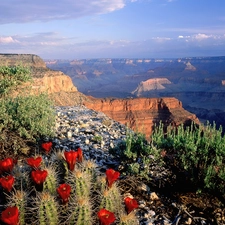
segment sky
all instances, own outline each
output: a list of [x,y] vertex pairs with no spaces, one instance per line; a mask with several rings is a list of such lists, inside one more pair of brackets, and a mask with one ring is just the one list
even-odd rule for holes
[[0,0],[0,53],[35,54],[44,59],[71,59],[110,58],[170,58],[191,57],[214,56],[225,56],[225,0],[36,0]]

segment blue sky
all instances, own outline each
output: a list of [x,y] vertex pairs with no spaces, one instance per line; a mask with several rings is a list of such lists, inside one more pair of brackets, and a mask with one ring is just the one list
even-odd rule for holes
[[0,3],[0,53],[23,53],[36,54],[45,59],[73,59],[96,58],[172,58],[202,56],[218,56],[225,55],[225,0],[53,0],[40,0],[36,1],[28,0],[2,0]]

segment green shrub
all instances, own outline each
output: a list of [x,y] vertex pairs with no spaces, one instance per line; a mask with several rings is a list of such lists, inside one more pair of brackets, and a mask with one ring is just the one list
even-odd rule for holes
[[30,75],[30,69],[22,66],[15,66],[11,67],[7,66],[1,66],[0,69],[0,98],[3,98],[8,96],[12,93],[10,92],[17,90],[17,87],[25,82],[33,80],[32,79]]
[[110,153],[120,158],[124,174],[131,175],[135,175],[145,179],[149,179],[149,169],[151,164],[156,162],[162,165],[165,163],[169,169],[170,167],[175,175],[183,174],[184,178],[188,183],[187,185],[194,188],[198,191],[205,190],[216,193],[225,194],[224,186],[225,184],[225,137],[222,133],[222,127],[217,131],[215,122],[212,126],[208,122],[206,126],[201,126],[193,124],[188,127],[182,125],[176,128],[170,126],[166,128],[163,123],[160,123],[154,130],[150,138],[150,142],[147,142],[143,134],[136,134],[132,132],[128,132],[126,141],[121,141],[115,148],[110,149]]
[[[0,125],[0,131],[5,130],[13,131],[17,132],[20,136],[31,139],[35,139],[41,136],[52,136],[55,122],[55,117],[53,107],[53,103],[49,99],[47,95],[43,93],[36,95],[27,94],[26,91],[28,91],[29,87],[23,87],[23,93],[19,92],[19,89],[23,83],[27,81],[31,81],[31,77],[28,69],[20,66],[15,67],[0,67]],[[18,93],[15,97],[11,96],[14,91]]]
[[126,136],[127,136],[126,140],[119,143],[115,148],[109,149],[109,152],[114,155],[118,157],[119,157],[122,162],[123,168],[124,166],[123,173],[124,173],[128,175],[135,175],[140,177],[141,178],[149,179],[149,165],[152,163],[157,161],[160,165],[163,162],[160,153],[154,146],[147,142],[144,135],[140,133],[135,134],[134,132],[128,131]]
[[103,139],[103,137],[98,135],[97,135],[93,137],[92,140],[97,143],[100,143]]
[[199,128],[193,124],[191,126],[186,128],[182,125],[175,129],[168,127],[166,134],[164,134],[163,123],[156,129],[151,137],[153,145],[154,145],[159,149],[164,150],[166,149],[167,154],[172,156],[173,160],[168,162],[174,164],[178,171],[184,171],[189,177],[193,185],[201,189],[205,188],[211,191],[224,194],[225,176],[225,138],[222,134],[222,126],[218,131],[216,128],[216,124],[210,125],[208,122],[205,127],[201,126]]

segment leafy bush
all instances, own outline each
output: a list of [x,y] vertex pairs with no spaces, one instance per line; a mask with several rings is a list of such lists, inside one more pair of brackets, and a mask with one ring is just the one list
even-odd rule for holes
[[149,178],[149,173],[150,165],[155,162],[163,164],[172,169],[173,174],[176,175],[183,174],[183,179],[190,183],[187,184],[199,191],[204,189],[216,193],[225,194],[224,188],[225,182],[225,136],[222,135],[222,127],[217,131],[215,122],[212,126],[208,122],[206,126],[198,126],[193,123],[190,127],[185,127],[182,125],[176,128],[169,126],[166,130],[164,124],[160,123],[159,126],[156,126],[150,138],[152,139],[148,143],[142,134],[128,133],[126,141],[121,142],[114,148],[109,151],[122,160],[122,165],[126,174],[139,176],[143,178]]
[[[53,129],[55,121],[55,117],[54,112],[52,105],[53,105],[46,94],[31,95],[26,93],[25,88],[27,91],[29,87],[24,86],[22,87],[21,85],[28,81],[32,80],[28,69],[21,66],[14,67],[0,67],[0,125],[0,131],[5,130],[13,131],[17,132],[20,136],[31,139],[35,139],[41,136],[49,136],[53,135]],[[17,94],[13,98],[12,93],[16,91]],[[21,93],[21,89],[19,88],[23,88],[23,92]]]
[[149,179],[149,166],[152,162],[156,162],[157,161],[160,165],[162,162],[162,158],[159,151],[152,145],[148,143],[143,134],[139,133],[136,134],[130,131],[127,131],[127,135],[126,141],[123,141],[119,143],[116,147],[109,150],[110,153],[120,158],[124,167],[123,172],[130,175],[137,175],[143,178],[148,179]]
[[190,177],[191,181],[196,187],[200,188],[206,188],[211,191],[218,192],[218,191],[223,194],[225,193],[224,189],[225,181],[225,138],[222,134],[222,126],[218,131],[216,128],[216,124],[210,125],[208,122],[207,125],[198,127],[194,124],[189,127],[179,126],[176,130],[169,126],[165,135],[162,123],[155,131],[151,137],[153,145],[162,150],[166,150],[167,155],[171,155],[173,160],[168,162],[174,164],[178,171],[183,171]]
[[2,98],[6,97],[5,98],[10,95],[12,91],[16,90],[18,86],[25,82],[30,81],[32,80],[30,74],[30,69],[22,66],[7,67],[9,66],[3,66],[1,67],[0,68],[0,97]]

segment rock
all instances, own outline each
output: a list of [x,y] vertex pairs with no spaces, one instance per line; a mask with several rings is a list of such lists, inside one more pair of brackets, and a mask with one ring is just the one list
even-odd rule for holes
[[102,112],[114,120],[127,125],[132,129],[144,133],[148,138],[151,134],[155,124],[157,124],[161,121],[166,125],[172,124],[175,126],[181,125],[179,124],[189,125],[192,121],[199,124],[198,118],[193,114],[187,111],[182,107],[182,103],[176,98],[146,98],[124,99],[109,99],[111,98],[99,99],[89,97],[91,101],[83,102],[86,107],[93,110]]
[[[28,82],[22,86],[31,86],[31,93],[36,94],[40,92],[45,92],[47,91],[53,101],[56,105],[66,105],[68,106],[80,104],[87,97],[78,91],[77,88],[73,83],[71,78],[62,72],[53,70],[47,68],[45,63],[39,56],[31,54],[0,54],[0,66],[15,66],[19,63],[30,68],[32,77],[34,82]],[[13,93],[14,96],[18,93]]]
[[156,201],[154,200],[159,200],[159,198],[155,192],[151,192],[149,198],[151,199],[149,200]]

